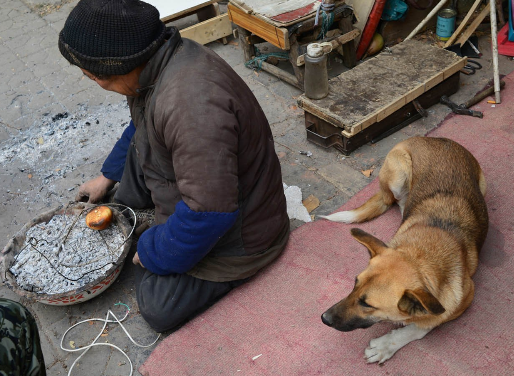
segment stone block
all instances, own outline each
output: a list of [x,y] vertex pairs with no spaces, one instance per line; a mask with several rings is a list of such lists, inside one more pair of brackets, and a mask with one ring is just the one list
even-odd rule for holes
[[351,197],[371,182],[372,178],[366,178],[363,174],[340,162],[334,163],[324,166],[318,170],[318,173],[341,191]]

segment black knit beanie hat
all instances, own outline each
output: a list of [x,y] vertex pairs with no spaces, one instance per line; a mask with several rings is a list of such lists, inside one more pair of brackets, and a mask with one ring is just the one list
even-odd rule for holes
[[61,53],[70,63],[86,70],[96,75],[123,75],[128,73],[151,58],[164,41],[166,27],[160,19],[158,10],[153,6],[142,1],[136,0],[81,0],[71,12],[66,21],[64,27],[59,35],[59,48]]

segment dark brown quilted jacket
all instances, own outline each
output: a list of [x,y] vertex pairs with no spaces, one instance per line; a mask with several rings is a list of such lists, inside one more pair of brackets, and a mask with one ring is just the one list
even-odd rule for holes
[[289,226],[280,168],[268,122],[260,106],[249,88],[224,60],[207,48],[187,39],[182,39],[176,29],[170,28],[168,40],[147,64],[140,77],[140,96],[127,99],[136,129],[135,140],[139,161],[156,207],[156,224],[164,223],[173,212],[176,204],[182,199],[195,212],[233,212],[239,209],[239,217],[234,226],[219,240],[213,250],[188,273],[199,278],[216,281],[226,281],[249,277],[276,258],[284,248],[288,238]]

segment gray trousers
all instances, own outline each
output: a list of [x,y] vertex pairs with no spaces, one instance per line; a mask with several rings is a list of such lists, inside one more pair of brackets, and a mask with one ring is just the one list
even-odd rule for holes
[[[176,330],[191,318],[204,311],[234,288],[244,283],[247,279],[227,282],[215,282],[199,279],[186,274],[173,273],[165,276],[155,274],[136,265],[135,280],[137,301],[141,315],[155,331],[160,332]],[[144,182],[144,177],[136,156],[135,145],[131,142],[128,152],[122,179],[114,196],[114,201],[136,209],[146,209],[154,206],[149,191]]]

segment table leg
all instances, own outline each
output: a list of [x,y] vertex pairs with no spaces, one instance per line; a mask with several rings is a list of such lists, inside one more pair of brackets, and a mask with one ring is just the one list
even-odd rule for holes
[[236,26],[237,28],[239,39],[240,45],[243,50],[244,56],[244,61],[246,62],[252,59],[255,55],[255,49],[254,45],[250,43],[248,38],[251,36],[251,32],[239,26]]
[[214,17],[215,17],[219,14],[216,12],[216,8],[215,5],[217,5],[217,3],[213,3],[215,4],[210,4],[202,8],[197,11],[197,15],[199,22],[202,22]]
[[292,65],[293,70],[295,75],[298,82],[298,86],[302,91],[304,87],[304,73],[305,69],[304,66],[298,66],[297,61],[299,54],[299,45],[296,34],[293,34],[289,36],[290,47],[289,54],[289,60]]
[[[346,43],[341,46],[342,52],[343,64],[348,68],[352,68],[356,66],[356,52],[355,39]],[[348,15],[343,17],[339,22],[338,26],[342,34],[344,34],[353,30],[352,20],[353,16],[353,12]]]

